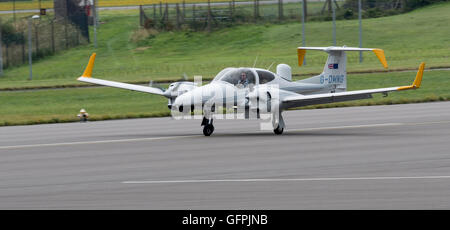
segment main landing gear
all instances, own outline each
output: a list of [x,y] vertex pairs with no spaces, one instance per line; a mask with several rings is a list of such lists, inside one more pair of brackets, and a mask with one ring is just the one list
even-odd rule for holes
[[204,117],[201,125],[205,127],[203,129],[203,133],[205,136],[209,136],[214,132],[213,119],[208,119]]
[[[213,119],[208,119],[205,117],[204,116],[201,125],[202,127],[203,125],[203,133],[205,136],[209,136],[214,132]],[[275,117],[273,125],[275,127],[277,127],[273,130],[275,134],[280,135],[283,133],[285,125],[283,117],[281,115],[279,112],[278,117]]]
[[285,128],[283,128],[279,126],[276,126],[278,127],[274,129],[274,133],[278,135],[282,134],[284,129]]
[[278,116],[273,115],[273,127],[277,127],[273,130],[275,134],[280,135],[283,133],[285,125],[284,120],[281,113],[282,112],[278,113]]

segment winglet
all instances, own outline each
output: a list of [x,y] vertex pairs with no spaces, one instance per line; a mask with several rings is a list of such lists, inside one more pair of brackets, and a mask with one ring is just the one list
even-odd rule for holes
[[93,69],[96,56],[96,53],[93,53],[90,58],[89,62],[82,76],[82,77],[86,77],[90,78],[92,75],[92,73]]
[[422,62],[416,75],[416,77],[412,85],[408,86],[399,87],[398,90],[402,90],[415,89],[420,88],[421,82],[422,82],[423,74],[425,66],[425,62]]
[[413,86],[415,86],[415,88],[420,88],[421,83],[423,76],[423,74],[425,66],[425,62],[422,62],[417,73],[415,80],[413,83]]
[[380,49],[374,49],[371,51],[373,51],[385,69],[389,68],[388,67],[388,65],[384,54],[384,50]]
[[297,49],[298,59],[298,65],[301,67],[304,61],[304,58],[306,53],[306,49]]

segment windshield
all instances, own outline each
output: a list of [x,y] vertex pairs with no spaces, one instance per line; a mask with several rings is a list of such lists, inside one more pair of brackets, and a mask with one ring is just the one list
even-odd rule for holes
[[230,68],[226,68],[221,71],[214,77],[213,81],[216,81],[221,79],[219,78],[223,78],[221,77],[230,71],[234,70],[237,68],[228,67]]
[[240,69],[230,69],[232,70],[226,72],[221,76],[220,81],[228,82],[229,83],[234,85],[239,88],[244,88],[255,84],[256,80],[255,81],[255,76],[251,70],[243,68],[238,68]]
[[275,79],[275,78],[274,74],[268,71],[258,70],[256,70],[256,71],[259,76],[259,84],[264,84],[269,82]]

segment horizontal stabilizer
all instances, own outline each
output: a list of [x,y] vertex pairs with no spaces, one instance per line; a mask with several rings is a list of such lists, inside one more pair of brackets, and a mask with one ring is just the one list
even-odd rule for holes
[[302,66],[305,54],[306,54],[306,50],[317,50],[326,52],[339,51],[373,51],[383,66],[383,67],[387,69],[388,65],[385,57],[384,52],[382,49],[372,48],[368,48],[348,47],[339,47],[331,46],[329,47],[298,47],[297,50],[298,58],[298,62],[299,66]]

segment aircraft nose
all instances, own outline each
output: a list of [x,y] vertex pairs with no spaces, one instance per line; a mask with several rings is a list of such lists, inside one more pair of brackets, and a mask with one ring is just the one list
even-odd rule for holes
[[178,110],[179,112],[183,112],[183,111],[185,107],[189,107],[191,103],[192,92],[187,92],[177,97],[172,105],[172,109],[174,110]]
[[172,110],[177,110],[181,112],[187,108],[191,108],[195,106],[201,106],[207,101],[211,99],[215,95],[214,93],[215,89],[213,86],[209,85],[205,85],[205,86],[200,87],[193,90],[185,93],[177,97],[172,105]]

